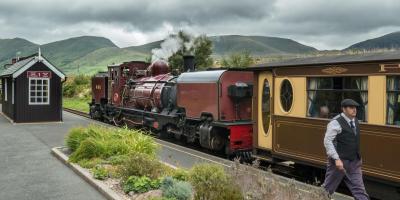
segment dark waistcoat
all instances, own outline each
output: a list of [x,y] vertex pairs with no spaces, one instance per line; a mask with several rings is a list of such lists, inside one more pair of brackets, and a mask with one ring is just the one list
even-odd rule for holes
[[360,159],[360,132],[359,123],[357,119],[355,119],[356,135],[350,125],[343,116],[340,116],[337,120],[342,128],[342,132],[336,136],[336,140],[337,144],[336,149],[340,159],[345,160],[351,160]]

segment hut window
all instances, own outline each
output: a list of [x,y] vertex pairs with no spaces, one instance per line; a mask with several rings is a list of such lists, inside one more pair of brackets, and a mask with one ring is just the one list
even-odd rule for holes
[[366,121],[367,117],[366,117],[368,105],[368,77],[314,77],[312,78],[308,78],[307,87],[307,94],[308,98],[307,105],[307,116],[310,117],[327,118],[331,118],[341,113],[342,112],[341,108],[340,103],[343,99],[349,98],[354,100],[360,104],[360,106],[357,111],[357,118],[363,121]]
[[282,81],[280,95],[280,100],[282,107],[285,112],[289,112],[292,106],[293,100],[293,89],[291,84],[289,80],[286,79]]
[[49,78],[29,78],[29,105],[48,105],[49,103],[50,93],[49,95],[50,89],[49,91],[50,85],[50,83]]
[[400,76],[388,76],[387,79],[387,117],[386,115],[387,120],[387,124],[392,125],[396,125],[400,126]]
[[270,113],[270,85],[267,79],[264,80],[264,81],[262,97],[262,116],[264,131],[266,133],[268,132],[270,124]]

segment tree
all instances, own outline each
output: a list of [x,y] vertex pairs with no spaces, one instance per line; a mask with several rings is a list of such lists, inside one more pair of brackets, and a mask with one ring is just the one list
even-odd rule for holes
[[226,58],[224,57],[221,62],[221,66],[223,67],[232,68],[249,67],[251,65],[255,63],[255,61],[253,57],[251,55],[249,51],[244,51],[240,53],[233,53],[228,56],[228,58]]
[[174,37],[179,41],[180,45],[180,49],[170,57],[169,56],[168,61],[172,69],[174,70],[178,69],[181,72],[183,72],[183,55],[195,55],[195,64],[197,69],[204,69],[212,65],[213,61],[211,57],[212,51],[212,41],[208,39],[206,35],[201,35],[197,37],[194,37],[187,33],[183,31],[179,31],[177,35],[169,36]]
[[194,47],[194,52],[196,67],[199,69],[205,69],[213,65],[213,60],[211,56],[212,52],[212,41],[205,35],[201,35],[195,39],[194,43],[195,49]]

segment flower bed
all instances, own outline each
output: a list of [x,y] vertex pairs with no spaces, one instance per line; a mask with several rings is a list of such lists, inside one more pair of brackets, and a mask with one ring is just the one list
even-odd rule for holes
[[101,180],[126,199],[181,200],[193,199],[198,200],[214,200],[269,199],[326,199],[322,192],[318,190],[305,193],[291,183],[285,184],[280,184],[272,173],[254,173],[254,168],[241,165],[236,161],[234,166],[226,169],[219,165],[205,163],[196,165],[189,170],[171,168],[158,160],[156,156],[160,146],[144,131],[89,125],[90,126],[73,128],[69,133],[66,139],[66,144],[71,152],[69,161],[78,164],[82,167],[90,170],[94,178]]

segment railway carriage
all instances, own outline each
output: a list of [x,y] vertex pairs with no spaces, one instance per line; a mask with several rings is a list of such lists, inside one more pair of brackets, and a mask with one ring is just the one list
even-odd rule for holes
[[290,161],[292,167],[299,171],[307,169],[311,176],[322,179],[327,157],[323,143],[326,126],[330,119],[341,112],[340,101],[345,98],[351,98],[357,101],[360,105],[357,116],[361,123],[361,151],[363,162],[363,172],[365,176],[367,191],[374,197],[385,199],[400,199],[400,55],[399,51],[374,54],[333,56],[297,59],[257,66],[251,68],[254,73],[253,108],[254,131],[253,140],[253,156],[274,163]]

